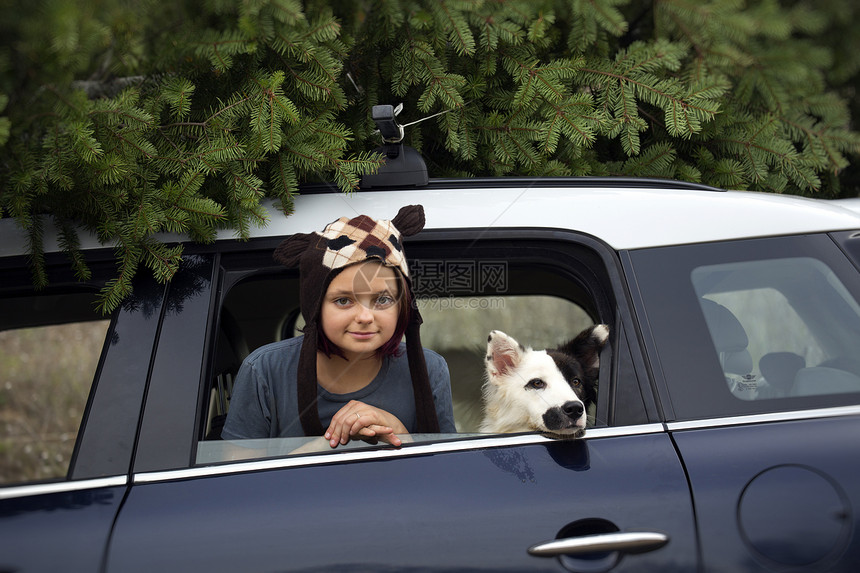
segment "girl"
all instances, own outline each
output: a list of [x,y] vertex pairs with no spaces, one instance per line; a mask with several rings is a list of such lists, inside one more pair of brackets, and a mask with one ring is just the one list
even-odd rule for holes
[[275,258],[287,267],[300,266],[300,305],[306,324],[303,336],[266,345],[250,354],[239,370],[222,438],[231,439],[324,435],[333,449],[354,439],[380,440],[399,447],[402,435],[413,432],[455,432],[448,369],[443,357],[421,347],[419,333],[420,317],[416,308],[400,237],[415,234],[424,227],[423,207],[405,206],[392,221],[376,221],[366,216],[336,220],[321,233],[295,235],[284,241],[275,252]]

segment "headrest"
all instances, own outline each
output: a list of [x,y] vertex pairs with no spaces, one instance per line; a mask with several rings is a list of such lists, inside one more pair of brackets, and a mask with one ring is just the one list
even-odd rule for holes
[[790,390],[795,378],[796,373],[806,366],[804,357],[791,352],[772,352],[761,357],[759,361],[759,367],[762,374],[770,386],[781,392],[785,393]]
[[711,300],[702,298],[700,303],[717,351],[721,353],[730,352],[739,352],[745,350],[750,342],[743,327],[736,317],[725,307]]
[[795,378],[792,395],[799,396],[808,396],[825,394],[854,393],[860,392],[860,377],[846,371],[832,368],[820,366],[800,369]]

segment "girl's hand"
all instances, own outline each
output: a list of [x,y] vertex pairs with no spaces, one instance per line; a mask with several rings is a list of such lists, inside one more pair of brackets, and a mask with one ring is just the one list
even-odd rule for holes
[[350,401],[333,416],[331,423],[324,435],[332,448],[346,444],[352,439],[378,439],[397,447],[403,443],[397,434],[408,434],[406,429],[397,417],[386,411],[359,401]]

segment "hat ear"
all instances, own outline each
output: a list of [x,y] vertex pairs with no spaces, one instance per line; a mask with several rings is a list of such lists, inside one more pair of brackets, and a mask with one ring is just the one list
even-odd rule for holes
[[422,205],[409,205],[401,208],[395,218],[390,221],[403,236],[411,236],[416,234],[424,228],[425,222],[424,210]]
[[289,268],[298,266],[302,255],[306,252],[311,242],[312,234],[298,233],[284,240],[275,250],[272,257],[281,264]]

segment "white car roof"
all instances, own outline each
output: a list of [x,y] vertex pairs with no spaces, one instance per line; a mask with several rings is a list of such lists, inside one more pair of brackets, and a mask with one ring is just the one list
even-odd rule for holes
[[[294,214],[286,217],[268,200],[269,224],[263,228],[252,228],[251,237],[271,237],[318,231],[338,217],[362,214],[385,219],[393,218],[401,205],[423,204],[426,216],[425,229],[546,228],[571,230],[592,235],[618,250],[745,238],[840,230],[860,229],[860,200],[828,201],[765,193],[655,187],[632,187],[601,185],[572,187],[563,185],[507,182],[502,186],[466,180],[461,188],[451,184],[406,190],[360,190],[347,195],[339,192],[302,194],[296,197]],[[26,241],[11,219],[0,220],[0,257],[25,253]],[[53,236],[46,231],[45,252],[58,250]],[[235,231],[225,230],[218,233],[218,240],[236,239]],[[82,237],[82,248],[100,247],[93,238]],[[165,240],[177,240],[177,237],[163,236]]]
[[353,214],[366,214],[376,218],[393,218],[399,206],[418,203],[425,205],[426,229],[489,228],[542,228],[567,229],[595,236],[617,250],[721,240],[860,228],[860,212],[849,211],[837,202],[754,192],[611,188],[514,187],[498,188],[480,188],[372,192],[360,191],[350,195],[336,194],[298,196],[295,201],[295,215],[285,218],[274,212],[269,225],[254,235],[287,235],[292,233],[317,231],[336,218]]

